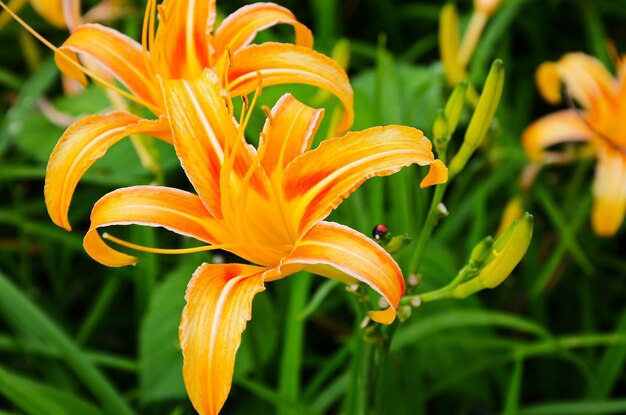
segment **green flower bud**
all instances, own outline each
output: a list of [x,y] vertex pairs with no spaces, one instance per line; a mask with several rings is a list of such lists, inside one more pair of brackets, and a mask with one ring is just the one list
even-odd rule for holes
[[482,142],[490,126],[499,103],[502,92],[504,80],[504,72],[503,63],[500,59],[496,59],[492,65],[483,90],[471,119],[462,145],[449,166],[449,174],[450,180],[462,171],[469,159]]
[[404,235],[400,235],[392,237],[388,243],[382,245],[385,250],[390,254],[394,254],[400,251],[409,245],[411,241],[411,237],[406,234],[402,234]]
[[447,119],[448,129],[448,134],[452,135],[456,129],[464,106],[466,92],[468,87],[467,81],[462,81],[455,87],[448,100],[445,107],[445,114]]
[[[524,256],[531,241],[533,225],[533,216],[526,212],[523,217],[515,222],[501,235],[495,240],[489,254],[485,259],[476,277],[455,287],[451,295],[456,298],[464,298],[476,292],[486,288],[494,288],[501,284],[510,274]],[[484,247],[476,247],[472,253],[472,257],[475,253],[479,259],[484,255],[483,251]],[[479,245],[483,244],[484,239]]]
[[449,127],[446,115],[443,110],[439,110],[436,117],[434,121],[433,130],[433,141],[439,157],[442,157],[442,154],[445,154],[449,140],[450,140]]
[[491,236],[487,236],[476,245],[471,252],[470,257],[469,263],[476,267],[481,267],[482,265],[487,259],[491,253],[492,248],[494,244],[493,238]]
[[496,59],[493,63],[486,80],[484,88],[472,117],[465,135],[465,141],[474,149],[478,148],[482,142],[497,110],[501,96],[504,82],[504,69],[502,60]]

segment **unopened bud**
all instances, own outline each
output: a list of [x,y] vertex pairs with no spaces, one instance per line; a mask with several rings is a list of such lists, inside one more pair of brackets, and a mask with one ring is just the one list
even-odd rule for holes
[[503,63],[499,58],[493,62],[482,93],[479,98],[474,112],[471,119],[462,145],[458,152],[453,159],[449,166],[449,174],[451,178],[457,175],[464,167],[474,152],[481,144],[491,124],[499,103],[502,92],[504,80],[504,70]]
[[494,242],[492,236],[487,236],[476,245],[473,249],[470,255],[470,263],[476,267],[480,267],[490,255]]
[[479,147],[483,140],[497,110],[502,93],[504,82],[504,69],[502,60],[496,59],[493,63],[487,77],[483,91],[481,94],[465,135],[465,142],[475,149]]
[[390,254],[394,254],[400,251],[405,248],[409,245],[411,241],[411,237],[406,234],[402,234],[404,235],[393,236],[387,244],[383,244],[383,248]]
[[501,3],[501,0],[474,0],[474,9],[484,13],[489,16],[493,14],[499,7]]
[[438,154],[439,154],[441,158],[441,154],[445,154],[450,138],[449,129],[447,120],[446,115],[443,110],[439,110],[436,117],[434,121],[433,130],[433,141]]
[[417,296],[412,296],[410,299],[410,305],[415,308],[421,306],[422,302],[421,297],[416,295]]
[[439,203],[437,206],[437,210],[441,218],[442,217],[446,217],[449,215],[449,211],[448,211],[446,206],[442,203]]
[[414,287],[418,286],[421,281],[421,275],[419,274],[409,274],[407,278],[407,283],[409,286]]
[[467,81],[462,81],[455,87],[446,104],[444,112],[446,116],[448,129],[448,134],[451,136],[455,131],[459,121],[464,106],[466,91],[467,93]]
[[[510,274],[523,257],[531,241],[533,225],[533,216],[526,212],[523,217],[515,222],[500,236],[494,242],[490,253],[484,261],[484,265],[480,268],[476,277],[456,287],[452,292],[452,296],[458,298],[464,298],[476,292],[486,288],[494,288],[501,284]],[[478,256],[482,256],[482,253],[477,253]]]
[[411,306],[404,305],[402,306],[401,306],[397,309],[396,314],[397,318],[401,323],[404,322],[410,318],[412,313],[412,309]]

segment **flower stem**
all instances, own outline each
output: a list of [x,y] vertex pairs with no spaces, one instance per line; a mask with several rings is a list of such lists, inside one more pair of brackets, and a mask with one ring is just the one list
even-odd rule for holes
[[[303,311],[306,307],[311,281],[311,275],[302,273],[290,280],[288,310],[286,314],[285,327],[285,335],[282,356],[280,366],[279,391],[281,395],[290,400],[297,402],[299,398],[300,392],[302,355],[304,343],[304,335],[305,321],[300,317]],[[295,412],[280,411],[280,414],[287,415]]]
[[420,233],[416,249],[413,253],[409,267],[409,274],[415,273],[418,271],[423,254],[437,222],[442,216],[439,206],[443,198],[448,183],[445,183],[440,185],[436,186],[435,191],[425,223]]

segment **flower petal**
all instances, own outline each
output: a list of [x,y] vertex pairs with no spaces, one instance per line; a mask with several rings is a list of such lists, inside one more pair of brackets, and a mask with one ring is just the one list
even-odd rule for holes
[[124,137],[134,134],[148,134],[167,140],[169,133],[169,128],[166,120],[145,120],[131,114],[122,112],[113,112],[108,114],[87,116],[76,122],[67,129],[56,145],[50,157],[47,168],[44,192],[47,209],[54,223],[66,229],[71,230],[67,215],[73,193],[81,177],[94,162],[103,156],[110,147]]
[[301,103],[290,94],[284,94],[271,110],[271,118],[266,121],[262,135],[263,140],[261,146],[265,146],[261,164],[270,178],[275,169],[282,171],[294,158],[310,149],[315,134],[323,118],[324,110],[311,108]]
[[104,226],[137,224],[147,226],[160,226],[174,232],[213,244],[217,243],[220,230],[219,225],[207,211],[198,196],[181,190],[166,187],[152,186],[135,186],[116,190],[105,195],[95,204],[91,214],[91,226],[84,239],[84,248],[91,257],[102,264],[113,267],[136,264],[136,258],[122,253],[110,247],[103,241],[98,233],[97,229]]
[[553,113],[543,117],[536,121],[526,128],[522,135],[522,143],[530,158],[535,161],[540,161],[543,157],[543,150],[552,145],[564,142],[577,141],[587,141],[593,136],[593,132],[584,121],[581,114],[576,110],[566,110]]
[[61,4],[61,0],[30,0],[31,4],[37,13],[41,16],[47,21],[57,27],[62,28],[66,27],[64,16]]
[[257,293],[264,290],[263,268],[238,264],[227,264],[211,265],[204,263],[196,271],[188,286],[186,296],[187,304],[184,310],[179,331],[180,342],[184,358],[183,374],[188,394],[196,410],[200,415],[216,415],[223,406],[231,387],[236,352],[241,342],[241,335],[251,317],[252,300]]
[[369,316],[383,324],[390,324],[395,316],[395,311],[404,292],[404,280],[400,269],[393,259],[380,245],[358,232],[348,227],[336,223],[326,222],[320,222],[311,228],[281,265],[281,269],[285,267],[292,267],[298,264],[305,265],[304,270],[316,273],[320,275],[350,283],[360,281],[366,284],[383,296],[390,305],[392,311],[375,312]]
[[598,160],[593,187],[594,199],[594,204],[592,210],[592,223],[595,233],[600,236],[611,236],[615,234],[623,222],[626,211],[626,155],[622,152],[607,145],[603,145],[598,150]]
[[429,171],[420,184],[420,188],[425,188],[434,185],[445,183],[448,181],[448,170],[444,163],[440,160],[434,160],[429,166]]
[[[228,111],[227,106],[222,95],[224,92],[218,79],[214,72],[206,69],[203,76],[192,81],[184,80],[163,80],[163,92],[167,114],[169,118],[177,154],[188,177],[209,211],[216,217],[222,217],[221,196],[223,188],[220,183],[220,174],[226,158],[225,147],[236,152],[233,170],[239,178],[244,177],[251,164],[252,151],[243,140],[243,135],[239,133],[235,123]],[[256,169],[250,184],[258,194],[266,194],[265,183],[261,183],[259,178],[260,170]]]
[[213,46],[215,49],[215,55],[219,56],[228,50],[233,52],[250,44],[258,32],[266,29],[278,24],[288,24],[294,27],[296,36],[295,43],[305,47],[311,48],[313,44],[313,37],[311,31],[304,25],[298,22],[292,12],[286,8],[273,3],[256,3],[242,7],[224,19],[216,31],[213,40]]
[[209,66],[208,56],[210,35],[216,17],[215,0],[190,0],[186,1],[174,0],[163,1],[159,11],[160,21],[151,50],[154,62],[158,65],[158,73],[167,78],[182,78],[191,79],[201,75],[203,68]]
[[84,54],[95,60],[114,76],[133,93],[145,101],[160,108],[160,97],[156,82],[147,66],[145,58],[140,44],[127,36],[111,28],[97,24],[84,24],[77,27],[55,55],[55,60],[61,72],[73,79],[85,84],[86,80],[85,75],[67,60],[68,57],[78,62],[78,55]]
[[344,133],[352,124],[354,119],[353,104],[353,92],[345,71],[334,61],[326,56],[306,47],[295,45],[269,42],[259,45],[251,45],[240,50],[234,54],[229,72],[230,88],[229,92],[234,95],[245,95],[257,88],[258,78],[260,72],[263,86],[292,83],[301,83],[316,86],[327,90],[335,95],[342,103],[344,107],[344,118],[337,129]]
[[538,85],[548,100],[554,101],[557,96],[556,90],[558,86],[554,75],[547,74],[556,71],[566,87],[571,96],[587,109],[592,109],[596,106],[616,102],[617,83],[601,62],[594,57],[581,53],[567,53],[555,65],[541,66],[537,73]]
[[411,164],[427,165],[433,163],[434,159],[431,142],[418,129],[402,126],[388,126],[368,129],[360,132],[351,132],[340,138],[335,138],[322,142],[319,147],[300,156],[288,165],[285,171],[283,181],[285,197],[289,204],[294,228],[301,234],[307,231],[311,226],[324,218],[364,181],[374,176],[390,175]]

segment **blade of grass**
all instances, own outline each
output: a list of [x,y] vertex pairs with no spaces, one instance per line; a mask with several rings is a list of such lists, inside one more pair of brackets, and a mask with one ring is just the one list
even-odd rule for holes
[[108,307],[115,296],[121,283],[119,278],[110,277],[104,283],[104,287],[98,291],[97,297],[94,302],[80,328],[75,340],[78,345],[83,345],[95,329],[106,312]]
[[607,414],[622,414],[626,413],[626,399],[617,399],[612,401],[604,401],[590,402],[580,401],[562,402],[546,403],[520,409],[519,415],[583,415],[594,414],[598,415]]
[[23,120],[27,119],[26,113],[31,110],[41,95],[57,80],[59,75],[54,59],[50,58],[26,81],[20,89],[16,100],[0,125],[0,158],[4,155],[12,136],[18,131],[23,128]]
[[[0,350],[5,351],[32,354],[52,358],[61,358],[60,352],[45,345],[40,342],[35,342],[31,340],[23,339],[16,340],[11,337],[0,335]],[[112,369],[129,372],[136,372],[138,368],[136,362],[130,359],[102,352],[85,350],[85,356],[90,360],[92,364]]]
[[258,382],[249,379],[234,377],[233,383],[245,389],[254,395],[272,404],[280,411],[302,415],[320,415],[308,406],[302,405],[295,401],[291,400],[284,396],[268,388],[264,385]]
[[571,254],[573,258],[582,269],[587,276],[595,274],[595,269],[592,263],[585,253],[574,235],[575,231],[571,223],[567,220],[565,216],[558,208],[546,190],[543,186],[535,186],[537,199],[549,218],[560,234],[560,239]]
[[523,369],[524,361],[521,357],[515,360],[509,384],[505,402],[505,407],[502,413],[504,415],[517,415],[519,411],[520,396],[522,383]]
[[57,349],[63,359],[76,375],[100,402],[105,411],[111,415],[130,415],[134,413],[128,405],[111,384],[89,360],[84,353],[66,334],[25,296],[0,271],[0,311],[4,318],[18,328],[27,322],[29,332],[38,335],[52,347]]
[[[529,292],[530,299],[535,299],[541,295],[548,285],[553,275],[567,252],[566,242],[562,238],[554,249],[550,257],[543,267],[539,275],[535,278],[535,282]],[[576,233],[584,220],[588,217],[588,213],[591,206],[591,193],[587,193],[579,203],[575,212],[569,222],[572,233]]]
[[409,326],[405,326],[402,330],[398,330],[391,348],[392,353],[417,342],[434,334],[456,328],[481,327],[492,327],[505,328],[523,333],[534,335],[541,338],[545,338],[549,337],[549,333],[542,327],[535,322],[514,315],[491,311],[475,310],[454,310],[434,315],[427,319],[417,320]]
[[[617,382],[624,373],[624,368],[626,361],[626,345],[615,344],[607,349],[604,353],[597,367],[597,378],[598,382],[597,393],[591,398],[600,399],[606,399],[610,396]],[[624,309],[618,322],[615,332],[626,336],[626,309]]]
[[584,0],[580,2],[581,11],[580,15],[583,20],[588,46],[594,56],[595,56],[603,62],[606,67],[612,67],[612,62],[607,49],[607,40],[609,37],[605,29],[600,15],[597,8],[593,2]]

